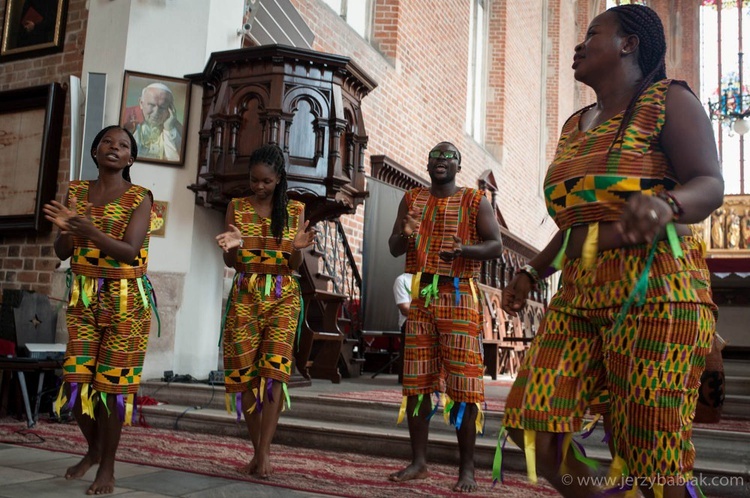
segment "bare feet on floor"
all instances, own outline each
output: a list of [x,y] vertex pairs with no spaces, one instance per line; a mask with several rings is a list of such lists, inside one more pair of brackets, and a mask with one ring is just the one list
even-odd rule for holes
[[85,493],[88,495],[95,495],[110,494],[114,492],[115,482],[114,473],[113,469],[105,469],[104,467],[100,467],[94,481]]
[[261,460],[259,459],[256,471],[257,476],[262,479],[270,479],[271,475],[273,474],[273,470],[270,461],[266,459]]
[[257,469],[257,461],[255,455],[248,464],[240,467],[236,469],[241,473],[248,475],[253,475],[256,473]]
[[394,473],[389,476],[389,481],[400,482],[418,479],[424,479],[428,477],[429,473],[425,465],[419,465],[412,463],[412,464],[399,471]]
[[72,466],[67,469],[64,477],[69,480],[73,479],[77,479],[83,476],[93,465],[97,465],[99,462],[99,458],[91,454],[87,453],[76,465]]
[[468,493],[476,491],[478,487],[474,477],[474,473],[473,469],[469,470],[461,470],[459,473],[459,478],[456,484],[453,488],[453,492],[463,492]]

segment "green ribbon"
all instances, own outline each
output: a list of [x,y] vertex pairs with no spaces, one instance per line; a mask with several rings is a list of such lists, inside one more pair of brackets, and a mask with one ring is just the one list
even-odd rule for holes
[[669,222],[666,226],[666,230],[667,238],[673,254],[674,258],[682,258],[684,255],[683,251],[679,242],[679,239],[673,222]]
[[282,390],[286,401],[287,407],[287,408],[291,409],[291,405],[290,398],[287,386],[287,383],[282,383]]
[[100,392],[100,396],[101,400],[104,404],[106,410],[109,418],[111,416],[111,412],[108,406],[107,399],[107,393],[105,392]]
[[420,393],[417,397],[418,401],[413,412],[413,417],[417,417],[419,413],[420,408],[423,401],[424,395]]
[[267,298],[270,294],[273,278],[271,274],[266,274],[266,278],[263,296]]
[[[160,337],[161,329],[161,325],[160,316],[156,304],[155,297],[155,291],[149,279],[145,275],[141,277],[145,282],[145,288],[151,308],[153,311],[157,321],[157,337]],[[138,279],[139,290],[141,287],[141,279]],[[141,289],[142,294],[143,296],[143,289]]]
[[420,292],[421,296],[425,298],[425,307],[429,306],[431,299],[437,300],[438,296],[438,287],[439,275],[435,274],[433,277],[433,282],[425,287]]
[[590,468],[594,469],[598,469],[599,465],[596,461],[590,458],[585,456],[580,450],[575,442],[571,442],[571,446],[573,450],[575,458]]
[[560,270],[562,267],[562,261],[565,255],[571,232],[571,228],[568,228],[565,232],[563,242],[560,249],[556,255],[551,265],[551,266],[557,270]]
[[79,278],[80,282],[79,285],[80,289],[79,294],[80,292],[80,298],[84,305],[84,307],[88,308],[90,304],[90,302],[84,288],[86,277],[80,274]]
[[149,301],[145,293],[144,286],[142,281],[144,277],[137,277],[136,280],[140,295],[145,309],[149,309]]
[[506,430],[504,426],[501,426],[498,436],[497,444],[495,453],[493,461],[492,472],[492,476],[493,484],[501,480],[502,475],[501,471],[502,467],[502,443],[503,439],[506,434]]

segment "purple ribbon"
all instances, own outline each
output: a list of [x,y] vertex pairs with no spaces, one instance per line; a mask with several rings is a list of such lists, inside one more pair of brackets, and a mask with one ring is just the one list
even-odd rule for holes
[[134,425],[137,423],[137,403],[138,397],[136,393],[134,396],[133,404],[133,408],[131,424]]
[[557,459],[558,467],[561,467],[563,462],[562,461],[562,448],[564,443],[564,439],[565,435],[562,433],[558,433],[557,436]]
[[237,421],[241,421],[242,409],[242,393],[238,392],[235,397],[236,401],[236,407]]
[[125,395],[121,394],[117,394],[115,397],[116,399],[116,403],[118,416],[120,421],[124,423],[125,419]]
[[689,480],[686,484],[686,488],[691,498],[698,498],[698,493],[696,489],[696,485],[694,484],[693,480]]
[[272,389],[273,383],[273,379],[267,379],[266,386],[266,395],[268,402],[272,403],[274,402]]
[[79,385],[77,382],[74,382],[70,383],[70,398],[68,404],[68,408],[71,410],[75,409],[74,408],[76,398],[78,397]]
[[276,280],[275,295],[277,299],[281,297],[282,293],[282,274],[281,276],[280,274],[276,276]]
[[607,443],[610,441],[612,435],[610,431],[605,428],[605,431],[604,436],[602,440],[602,442]]
[[584,440],[585,439],[591,436],[598,424],[598,420],[596,423],[592,424],[591,428],[588,430],[582,433],[581,436]]
[[98,285],[97,298],[100,302],[101,300],[101,293],[104,286],[105,281],[104,278],[100,278],[102,277],[98,278]]
[[579,450],[582,456],[583,455],[585,457],[587,456],[584,448],[583,445],[574,439],[571,439],[572,443],[576,445],[576,446]]
[[239,272],[237,282],[237,287],[238,293],[241,288],[244,277],[244,272]]

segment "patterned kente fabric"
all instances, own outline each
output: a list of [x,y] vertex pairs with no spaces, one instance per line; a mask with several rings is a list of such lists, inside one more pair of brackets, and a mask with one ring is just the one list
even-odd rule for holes
[[[150,225],[138,256],[134,261],[126,263],[117,260],[104,253],[86,238],[74,237],[74,250],[71,260],[71,268],[74,273],[91,277],[113,279],[134,278],[146,275],[150,234]],[[117,199],[103,206],[92,206],[91,211],[91,218],[94,225],[105,233],[122,241],[133,213],[146,197],[151,195],[149,189],[136,185],[131,185],[127,191]],[[70,185],[68,195],[69,199],[76,198],[76,212],[80,215],[85,215],[90,183],[86,181],[73,181]]]
[[303,210],[304,206],[301,202],[290,200],[287,205],[288,219],[287,226],[284,230],[280,245],[271,232],[271,220],[258,215],[247,197],[233,200],[234,213],[234,223],[243,236],[243,247],[237,251],[237,260],[234,266],[235,270],[247,274],[291,275],[292,271],[288,264],[292,251],[292,243],[295,237],[299,224],[299,217]]
[[573,114],[564,125],[554,159],[548,170],[544,184],[545,199],[548,211],[560,229],[566,229],[574,225],[618,220],[629,195],[638,191],[651,196],[663,190],[672,190],[678,182],[666,156],[660,145],[660,137],[665,121],[665,100],[668,89],[673,82],[685,85],[684,82],[666,79],[655,83],[644,92],[637,101],[631,120],[617,144],[608,152],[622,120],[623,112],[586,132],[580,131],[579,125],[582,114],[594,105],[586,107]]
[[405,201],[408,210],[422,212],[415,240],[410,239],[407,250],[405,272],[415,274],[421,272],[429,274],[465,278],[474,278],[478,276],[482,262],[460,257],[450,262],[439,259],[439,252],[453,250],[453,235],[459,236],[463,245],[472,245],[480,242],[476,229],[476,221],[483,193],[475,189],[463,187],[451,196],[443,198],[432,196],[428,188],[419,187],[406,192]]

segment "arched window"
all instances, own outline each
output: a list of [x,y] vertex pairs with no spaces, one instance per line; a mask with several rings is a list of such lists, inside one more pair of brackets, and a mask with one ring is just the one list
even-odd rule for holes
[[745,133],[750,130],[750,95],[747,79],[750,74],[747,70],[747,62],[743,52],[743,33],[750,28],[750,0],[702,0],[701,9],[701,95],[708,108],[714,127],[725,183],[725,194],[743,194],[750,193],[750,182],[745,172]]

